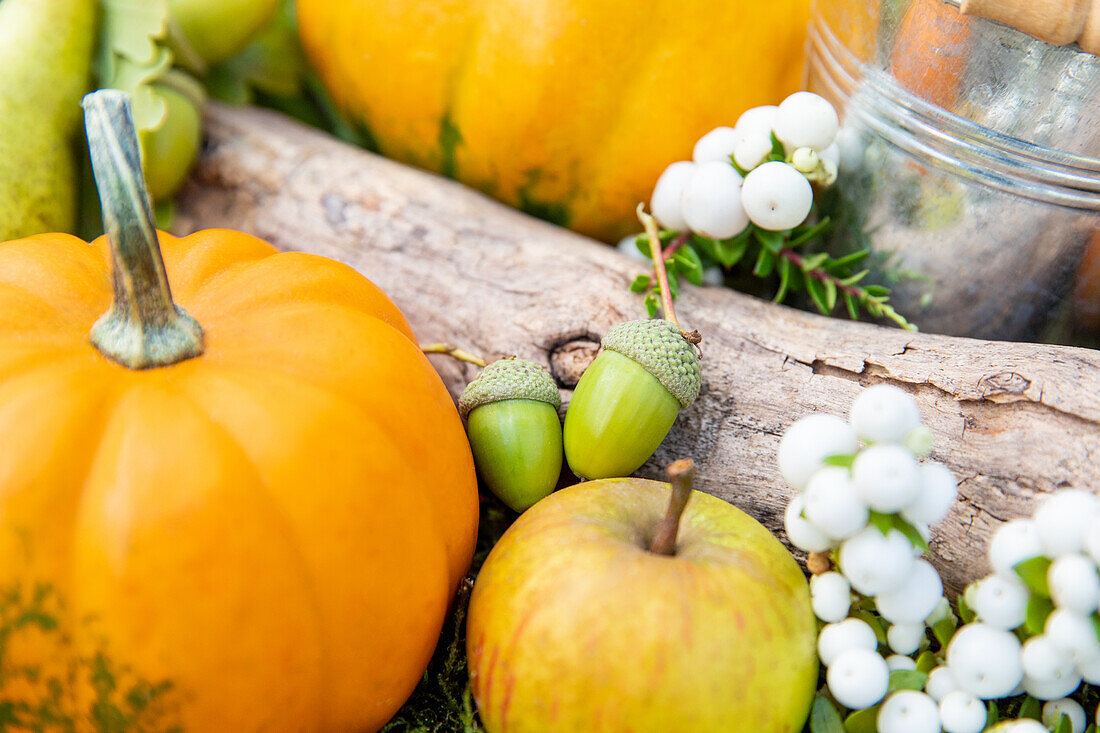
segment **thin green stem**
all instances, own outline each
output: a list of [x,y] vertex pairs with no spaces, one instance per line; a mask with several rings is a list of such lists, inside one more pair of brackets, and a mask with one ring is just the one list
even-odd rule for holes
[[671,291],[657,227],[655,219],[649,214],[644,211],[644,204],[640,203],[637,208],[637,216],[645,228],[659,288],[661,292],[662,307],[665,319],[679,327],[679,322],[675,313]]

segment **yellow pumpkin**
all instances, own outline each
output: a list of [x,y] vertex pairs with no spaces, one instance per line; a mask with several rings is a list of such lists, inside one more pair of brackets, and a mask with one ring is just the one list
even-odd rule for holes
[[598,0],[296,0],[302,44],[336,102],[366,127],[382,154],[459,179],[503,201],[595,237],[610,240],[639,229],[633,212],[638,202],[648,200],[656,179],[668,163],[690,157],[695,140],[715,126],[734,124],[741,112],[752,106],[776,103],[801,84],[809,0],[776,0],[768,3],[724,0],[653,0],[641,4]]
[[477,524],[477,492],[472,460],[459,417],[447,391],[417,346],[405,318],[377,287],[344,265],[313,255],[277,252],[269,244],[237,232],[210,230],[179,239],[155,233],[140,176],[140,158],[124,94],[102,90],[88,100],[89,137],[109,235],[92,244],[58,233],[0,244],[0,637],[0,702],[25,730],[59,719],[78,730],[357,731],[378,729],[407,698],[428,664],[453,591],[471,559]]

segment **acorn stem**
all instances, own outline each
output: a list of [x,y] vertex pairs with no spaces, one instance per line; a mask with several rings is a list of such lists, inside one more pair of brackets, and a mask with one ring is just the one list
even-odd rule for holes
[[677,539],[681,517],[692,495],[692,486],[695,470],[693,460],[688,458],[675,461],[666,468],[671,486],[670,502],[666,513],[650,546],[650,551],[656,554],[675,556]]
[[473,364],[483,368],[487,366],[488,362],[473,353],[463,350],[453,345],[441,342],[429,344],[420,346],[421,351],[426,354],[443,354],[462,362]]
[[644,211],[644,204],[640,203],[637,208],[637,214],[645,229],[648,240],[657,280],[661,292],[662,306],[665,319],[679,327],[679,322],[676,316],[658,230],[655,219],[649,214]]

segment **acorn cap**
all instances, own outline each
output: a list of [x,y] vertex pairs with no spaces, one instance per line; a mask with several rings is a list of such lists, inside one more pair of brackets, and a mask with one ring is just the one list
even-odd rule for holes
[[486,404],[513,399],[524,399],[540,401],[550,404],[556,410],[561,406],[561,396],[553,379],[543,367],[532,362],[517,358],[509,358],[496,361],[488,365],[465,389],[460,397],[458,405],[462,417],[466,418],[473,409]]
[[679,327],[668,320],[651,319],[629,321],[618,324],[610,329],[601,342],[604,349],[617,352],[633,360],[654,376],[680,403],[683,408],[690,406],[698,396],[701,384],[701,371],[698,356],[692,344],[684,338]]

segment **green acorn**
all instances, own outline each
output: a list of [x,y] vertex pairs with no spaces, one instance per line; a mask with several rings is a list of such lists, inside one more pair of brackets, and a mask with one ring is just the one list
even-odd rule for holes
[[561,425],[557,413],[561,400],[557,387],[548,372],[537,364],[516,358],[492,362],[464,390],[459,401],[460,412],[468,422],[468,435],[477,467],[489,489],[514,511],[522,512],[553,491],[560,475],[563,455]]
[[701,369],[695,348],[683,335],[679,327],[671,321],[657,319],[628,321],[614,326],[603,339],[601,351],[579,380],[567,410],[564,427],[565,455],[571,470],[581,478],[592,479],[628,476],[638,469],[654,452],[670,430],[680,410],[691,405],[698,396],[701,383]]

